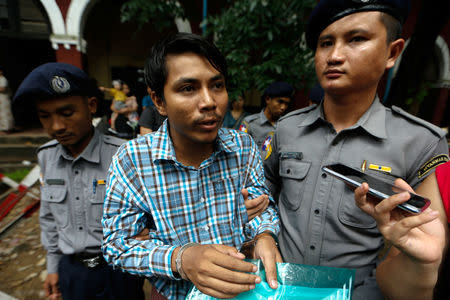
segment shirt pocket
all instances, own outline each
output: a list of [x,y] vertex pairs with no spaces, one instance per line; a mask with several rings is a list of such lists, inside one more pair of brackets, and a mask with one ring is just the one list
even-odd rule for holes
[[101,222],[103,213],[103,207],[105,196],[105,185],[98,185],[96,188],[96,192],[91,194],[89,198],[89,202],[88,204],[89,206],[87,210],[87,216],[88,224],[89,224],[91,228],[101,228],[102,226]]
[[349,186],[345,186],[340,199],[338,215],[340,222],[346,225],[351,226],[356,228],[367,229],[376,227],[376,223],[375,219],[361,210],[356,204],[354,196],[354,191]]
[[311,163],[294,159],[281,159],[279,166],[279,173],[282,178],[282,189],[283,191],[280,195],[280,200],[285,204],[288,209],[293,210],[297,210],[300,206],[302,199],[302,194],[304,190],[306,183],[305,179],[310,169]]
[[55,220],[57,227],[62,228],[68,227],[69,219],[69,205],[66,200],[67,190],[66,185],[47,185],[41,187],[41,201],[49,202],[49,207],[52,214]]

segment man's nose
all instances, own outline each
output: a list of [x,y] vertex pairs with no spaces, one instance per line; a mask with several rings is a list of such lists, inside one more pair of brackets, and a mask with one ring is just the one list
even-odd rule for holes
[[333,46],[329,54],[327,61],[328,64],[333,65],[339,64],[343,62],[344,58],[344,54],[343,47],[342,43],[338,42],[336,42]]
[[216,102],[213,93],[207,88],[203,88],[201,93],[200,94],[201,99],[200,100],[200,110],[208,110],[215,109],[216,107]]
[[66,126],[64,121],[59,117],[54,117],[53,119],[52,117],[52,122],[51,127],[52,131],[56,132],[59,131],[66,129]]

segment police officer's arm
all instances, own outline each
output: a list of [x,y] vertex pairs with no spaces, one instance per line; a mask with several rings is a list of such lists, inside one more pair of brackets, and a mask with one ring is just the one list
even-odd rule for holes
[[[41,201],[39,214],[41,231],[41,242],[47,252],[47,277],[44,283],[44,290],[47,297],[56,298],[61,296],[58,286],[58,265],[62,255],[58,247],[58,234],[55,219],[49,207],[50,203],[46,201]],[[41,168],[41,172],[44,173],[45,167],[45,163],[42,157],[42,153],[38,153],[38,161]]]
[[[431,177],[425,180],[417,189],[417,193],[421,194],[431,199],[431,207],[421,214],[415,215],[405,213],[395,207],[409,199],[409,193],[403,193],[392,196],[380,202],[371,200],[365,196],[369,187],[365,184],[354,191],[357,205],[364,211],[375,218],[379,229],[388,244],[392,246],[385,260],[377,267],[376,276],[380,288],[387,299],[432,299],[433,290],[436,280],[444,249],[446,236],[444,222],[445,214],[435,180]],[[405,189],[412,191],[409,185],[399,178],[396,184]]]

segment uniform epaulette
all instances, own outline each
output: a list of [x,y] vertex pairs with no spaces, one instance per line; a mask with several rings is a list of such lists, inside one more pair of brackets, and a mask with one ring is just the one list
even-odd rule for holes
[[112,145],[119,147],[126,142],[125,140],[109,135],[103,135],[103,139],[104,143]]
[[41,150],[57,146],[60,143],[55,139],[53,140],[52,140],[44,144],[37,148],[36,153],[40,152]]
[[257,114],[253,114],[248,116],[244,118],[244,121],[249,122],[251,122],[259,118],[260,114],[261,113],[255,113]]
[[393,112],[407,119],[428,129],[438,136],[441,137],[445,136],[445,132],[440,128],[424,120],[419,118],[412,115],[400,108],[392,105],[391,109]]
[[280,121],[291,116],[293,116],[304,113],[308,112],[316,108],[318,106],[316,105],[312,105],[299,109],[295,110],[281,117],[279,120]]

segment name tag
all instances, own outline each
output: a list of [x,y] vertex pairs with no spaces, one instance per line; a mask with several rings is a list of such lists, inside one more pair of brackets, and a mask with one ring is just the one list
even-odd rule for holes
[[65,180],[63,179],[48,179],[44,182],[46,182],[46,184],[51,185],[63,185],[65,184]]

